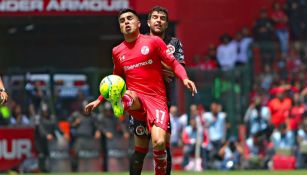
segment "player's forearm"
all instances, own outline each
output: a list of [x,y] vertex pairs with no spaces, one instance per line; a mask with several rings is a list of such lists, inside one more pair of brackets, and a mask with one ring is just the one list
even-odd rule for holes
[[176,61],[173,61],[172,67],[176,76],[182,80],[187,79],[188,77],[185,69],[181,64]]
[[105,101],[104,100],[104,97],[102,95],[98,95],[100,96],[96,99],[99,100],[101,102]]
[[4,85],[0,76],[0,89],[3,89],[4,87]]

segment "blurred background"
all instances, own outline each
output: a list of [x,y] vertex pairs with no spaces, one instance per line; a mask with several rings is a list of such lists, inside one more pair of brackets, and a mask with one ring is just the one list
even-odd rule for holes
[[[10,98],[7,104],[0,106],[0,173],[12,170],[22,172],[73,172],[96,171],[127,171],[129,164],[128,159],[133,150],[132,136],[128,126],[128,115],[124,118],[115,118],[109,103],[104,103],[89,117],[83,113],[84,106],[87,102],[97,98],[100,80],[105,76],[112,73],[111,49],[123,40],[118,27],[117,14],[120,9],[131,7],[139,13],[142,24],[141,32],[145,34],[149,31],[146,22],[148,13],[153,6],[159,5],[168,8],[170,21],[167,34],[179,38],[183,45],[187,72],[198,88],[198,93],[194,98],[184,89],[180,81],[176,85],[176,97],[170,110],[173,134],[171,140],[173,156],[173,169],[179,170],[205,171],[209,169],[300,169],[307,168],[307,117],[306,109],[307,99],[307,55],[307,0],[259,0],[255,1],[235,0],[195,0],[191,1],[179,0],[92,0],[0,0],[0,72]],[[149,152],[144,170],[152,170],[151,156]]]

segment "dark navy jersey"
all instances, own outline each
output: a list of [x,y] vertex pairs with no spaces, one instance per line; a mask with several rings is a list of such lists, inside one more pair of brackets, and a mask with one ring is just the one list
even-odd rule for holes
[[[177,61],[184,66],[185,64],[183,48],[181,43],[180,40],[174,37],[166,36],[164,40],[164,41],[168,48],[173,54]],[[176,96],[176,81],[174,77],[173,80],[170,82],[169,83],[165,82],[166,86],[166,92],[168,101],[168,105],[169,107],[172,105],[178,105],[176,101],[177,101]]]
[[174,37],[172,37],[166,36],[164,40],[165,43],[170,51],[172,51],[173,54],[177,61],[183,65],[185,65],[184,56],[184,54],[181,42],[180,41],[180,40]]

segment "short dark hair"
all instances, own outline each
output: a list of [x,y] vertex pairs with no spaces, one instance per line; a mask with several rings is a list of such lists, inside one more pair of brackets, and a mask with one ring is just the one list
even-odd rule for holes
[[120,10],[118,14],[118,20],[119,18],[122,14],[130,12],[134,14],[137,18],[139,18],[137,12],[134,10],[130,8],[125,8],[121,10]]
[[153,12],[155,12],[155,11],[159,13],[160,12],[162,12],[166,14],[166,18],[168,22],[168,10],[165,8],[160,6],[156,6],[152,8],[148,15],[148,21],[151,17]]

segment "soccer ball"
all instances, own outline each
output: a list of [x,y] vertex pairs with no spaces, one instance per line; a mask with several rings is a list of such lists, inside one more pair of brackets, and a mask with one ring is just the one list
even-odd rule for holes
[[123,96],[126,90],[126,84],[124,80],[119,76],[115,75],[109,75],[105,77],[101,80],[101,82],[99,88],[101,94],[104,98],[108,100],[109,98],[110,91],[117,91]]

